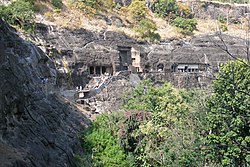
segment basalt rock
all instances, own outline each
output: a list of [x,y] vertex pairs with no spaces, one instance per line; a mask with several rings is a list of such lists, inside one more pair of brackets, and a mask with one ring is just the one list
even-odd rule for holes
[[194,1],[191,1],[191,2],[187,4],[189,5],[194,16],[199,18],[204,19],[211,18],[209,19],[219,20],[231,23],[243,23],[245,18],[246,21],[247,19],[250,11],[249,10],[249,6],[246,4],[235,4],[216,2]]
[[[224,34],[207,34],[195,37],[189,40],[168,40],[155,44],[144,42],[139,42],[134,39],[124,35],[126,34],[109,31],[94,32],[83,29],[70,30],[41,24],[37,26],[36,38],[43,42],[42,46],[46,51],[55,61],[56,66],[60,72],[58,79],[58,85],[70,85],[71,89],[81,85],[83,87],[88,84],[90,71],[92,67],[97,66],[101,67],[103,66],[112,68],[115,72],[120,70],[115,67],[121,64],[121,55],[120,48],[131,48],[131,54],[135,65],[139,68],[141,77],[145,79],[151,79],[155,81],[164,80],[170,81],[176,86],[180,87],[205,86],[209,85],[214,73],[218,72],[219,65],[233,59],[224,49],[227,47],[229,52],[235,56],[246,59],[247,54],[243,51],[247,48],[245,40]],[[200,68],[198,72],[194,74],[188,73],[182,74],[177,70],[178,64],[200,66],[208,66]]]
[[56,82],[56,70],[53,63],[43,51],[31,43],[23,40],[14,29],[8,26],[4,21],[0,20],[0,99],[0,166],[14,166],[18,167],[25,166],[34,166],[38,167],[51,166],[59,167],[75,165],[73,159],[75,154],[79,154],[82,152],[78,135],[88,123],[88,121],[83,114],[77,111],[72,107],[66,104],[63,99],[52,92]]

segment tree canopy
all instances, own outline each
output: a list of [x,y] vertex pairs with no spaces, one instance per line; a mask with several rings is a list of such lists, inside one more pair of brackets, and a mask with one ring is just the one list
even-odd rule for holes
[[223,66],[222,66],[217,78],[213,84],[213,89],[214,91],[212,97],[208,101],[208,106],[209,110],[208,115],[208,126],[209,134],[207,137],[207,158],[213,162],[218,163],[224,166],[246,166],[250,165],[250,95],[250,63],[243,60],[238,60],[230,62]]

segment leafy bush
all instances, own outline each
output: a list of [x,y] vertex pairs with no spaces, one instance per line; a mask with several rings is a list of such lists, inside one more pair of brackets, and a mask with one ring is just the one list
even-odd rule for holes
[[222,32],[224,32],[228,30],[228,28],[226,24],[219,24],[219,27]]
[[197,23],[198,22],[194,19],[188,19],[180,17],[178,17],[174,19],[171,23],[173,25],[179,28],[181,28],[183,33],[187,33],[192,32],[196,29]]
[[167,17],[171,17],[171,18],[176,16],[177,15],[178,15],[179,8],[175,0],[160,0],[156,2],[155,7],[155,12],[156,12],[158,16],[163,17],[163,18],[169,16]]
[[18,1],[13,1],[10,5],[6,6],[0,6],[0,17],[2,18],[9,23],[9,24],[18,26],[23,29],[27,31],[32,31],[33,27],[34,17],[33,6],[29,1],[21,0],[16,0]]
[[113,0],[101,0],[103,1],[103,5],[105,5],[105,7],[109,9],[113,9],[115,6],[115,4]]
[[221,23],[225,24],[226,23],[226,19],[224,15],[222,14],[221,13],[218,17],[218,21]]
[[153,42],[154,41],[159,41],[160,39],[160,35],[157,33],[154,32],[157,30],[156,26],[154,22],[148,19],[142,19],[134,28],[135,31],[139,33],[140,37],[143,39],[148,40]]
[[136,19],[134,20],[139,21],[145,18],[146,16],[147,7],[146,6],[146,2],[144,1],[138,0],[134,0],[129,6],[128,8],[130,12],[132,15],[133,19]]
[[60,9],[64,6],[63,5],[62,0],[52,0],[52,5],[57,8]]
[[106,115],[103,115],[99,117],[94,121],[92,126],[84,133],[83,138],[83,147],[85,150],[87,154],[82,157],[77,157],[79,166],[93,166],[91,165],[108,167],[111,166],[125,166],[127,165],[126,156],[123,150],[119,145],[116,137],[111,134],[114,133],[114,129],[110,128],[115,126],[110,124],[117,122],[115,120],[110,119],[111,115],[110,116]]
[[224,15],[222,14],[221,13],[218,17],[219,25],[220,30],[223,32],[227,31],[228,29],[227,25],[226,24],[227,21]]
[[218,76],[216,80],[214,81],[213,86],[214,94],[208,99],[208,109],[209,107],[208,118],[209,127],[208,129],[209,133],[206,139],[207,146],[207,150],[206,154],[208,159],[211,161],[219,164],[219,166],[250,166],[250,155],[249,151],[250,145],[250,129],[249,125],[250,115],[250,82],[250,63],[239,59],[238,61],[230,62],[223,66],[222,67]]

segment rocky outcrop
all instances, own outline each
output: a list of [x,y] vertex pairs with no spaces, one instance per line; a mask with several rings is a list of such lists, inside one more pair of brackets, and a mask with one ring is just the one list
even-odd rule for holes
[[95,96],[94,103],[91,103],[92,106],[96,108],[96,112],[100,113],[109,112],[115,112],[120,110],[122,106],[124,95],[125,97],[126,92],[130,91],[140,84],[141,80],[137,74],[133,74],[129,72],[123,72],[113,77],[112,81],[99,93]]
[[55,85],[56,81],[56,72],[54,64],[43,51],[31,43],[27,42],[20,38],[16,31],[1,20],[0,21],[0,100],[0,166],[34,166],[38,167],[47,166],[56,166],[60,167],[67,166],[74,166],[73,156],[82,152],[78,135],[83,129],[88,122],[84,115],[73,108],[66,104],[64,100],[51,91]]
[[247,19],[249,15],[250,10],[249,9],[249,4],[234,4],[217,2],[201,1],[187,1],[186,3],[189,5],[195,17],[197,17],[203,19],[214,19],[216,20],[220,18],[220,19],[224,19],[223,18],[230,23],[243,23],[244,19],[243,21],[244,18]]

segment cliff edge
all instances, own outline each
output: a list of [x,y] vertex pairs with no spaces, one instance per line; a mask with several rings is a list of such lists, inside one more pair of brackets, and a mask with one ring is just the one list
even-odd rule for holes
[[67,166],[75,166],[73,159],[75,154],[80,154],[82,152],[78,135],[89,122],[89,121],[84,115],[68,104],[60,97],[50,91],[55,86],[56,80],[56,71],[52,62],[43,51],[31,43],[25,41],[18,35],[16,31],[0,19],[0,109],[0,166],[56,166],[60,167]]

